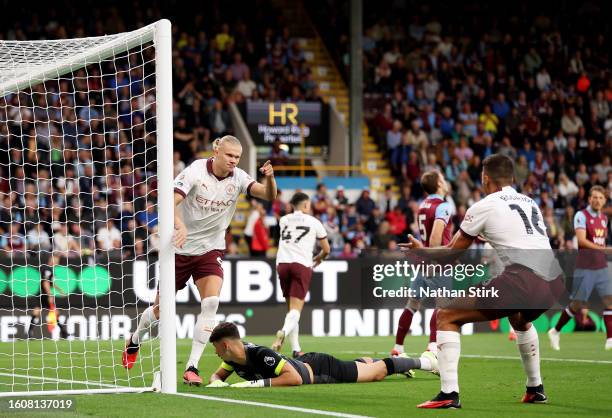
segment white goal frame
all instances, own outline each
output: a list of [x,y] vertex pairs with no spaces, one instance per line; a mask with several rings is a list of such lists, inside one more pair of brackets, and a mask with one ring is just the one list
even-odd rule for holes
[[[154,376],[152,387],[135,387],[104,385],[93,382],[82,382],[88,385],[102,387],[98,389],[52,390],[11,392],[0,392],[0,397],[105,393],[160,391],[164,393],[177,393],[175,302],[173,231],[174,215],[173,176],[172,64],[171,24],[169,20],[164,19],[137,30],[108,37],[108,42],[103,42],[105,37],[97,38],[98,45],[69,57],[27,69],[16,75],[0,78],[0,97],[83,68],[89,65],[127,51],[141,44],[152,41],[155,47],[157,150],[157,159],[159,239],[159,272],[160,316],[159,329],[160,351],[160,372]],[[40,44],[66,41],[67,40],[45,41],[26,41],[31,44]]]

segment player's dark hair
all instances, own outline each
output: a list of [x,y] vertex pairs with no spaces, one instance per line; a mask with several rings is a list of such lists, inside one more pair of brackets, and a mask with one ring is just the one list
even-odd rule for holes
[[424,173],[421,178],[421,185],[423,189],[428,195],[435,194],[438,189],[439,182],[440,176],[440,172],[437,170],[432,170]]
[[209,341],[213,343],[217,342],[224,338],[240,339],[239,331],[237,327],[234,323],[228,322],[222,322],[217,325],[213,330],[210,336]]
[[514,173],[514,162],[508,157],[501,154],[492,154],[484,159],[482,163],[484,173],[491,178],[494,183],[500,186],[509,185],[513,183]]
[[602,194],[606,199],[607,197],[606,191],[603,186],[597,185],[595,185],[591,187],[589,191],[589,198],[593,193],[594,192],[598,192]]
[[307,201],[310,199],[308,195],[302,192],[296,192],[292,197],[290,201],[290,203],[293,208],[297,208],[302,202]]

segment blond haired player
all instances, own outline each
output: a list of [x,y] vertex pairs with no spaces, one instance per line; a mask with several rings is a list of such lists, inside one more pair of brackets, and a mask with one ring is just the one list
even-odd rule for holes
[[[197,368],[199,360],[215,325],[215,316],[219,303],[219,297],[223,281],[222,261],[225,249],[225,233],[233,217],[240,194],[245,193],[250,196],[271,201],[278,194],[272,166],[268,160],[259,170],[265,177],[264,184],[256,182],[244,171],[237,166],[242,154],[242,147],[239,140],[232,136],[225,136],[215,141],[213,158],[196,160],[183,170],[174,181],[175,226],[175,278],[177,291],[185,287],[188,280],[192,276],[201,298],[201,311],[196,320],[191,351],[183,377],[184,383],[200,385],[202,381]],[[137,328],[128,341],[122,357],[122,365],[129,370],[136,360],[141,341],[151,326],[156,324],[159,317],[159,294],[154,305],[146,309],[142,314]]]

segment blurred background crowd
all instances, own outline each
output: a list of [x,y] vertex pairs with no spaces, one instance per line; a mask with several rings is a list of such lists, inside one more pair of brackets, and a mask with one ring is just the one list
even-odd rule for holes
[[[522,1],[506,4],[393,2],[387,8],[365,1],[363,43],[365,118],[397,181],[399,195],[389,187],[383,192],[360,191],[359,199],[349,199],[342,188],[330,190],[320,183],[313,198],[314,213],[324,222],[336,257],[353,258],[366,248],[392,249],[410,233],[417,235],[416,212],[424,196],[418,181],[426,170],[439,169],[451,184],[452,223],[459,226],[467,207],[484,197],[480,184],[481,160],[500,151],[515,160],[517,189],[533,197],[540,206],[554,248],[574,248],[573,216],[587,205],[588,188],[598,183],[612,192],[612,88],[609,7],[603,1],[571,6],[564,3],[557,9]],[[153,49],[150,45],[119,60],[75,73],[75,82],[54,81],[24,93],[0,98],[0,247],[3,251],[50,250],[79,254],[112,250],[136,257],[156,248],[157,213],[156,209],[154,89],[150,68]],[[210,154],[212,140],[233,130],[227,107],[231,102],[322,100],[305,53],[273,1],[241,2],[241,17],[234,16],[234,4],[214,0],[201,9],[178,7],[177,2],[126,5],[113,1],[104,5],[63,1],[44,18],[28,9],[18,15],[0,16],[0,39],[27,40],[96,36],[136,29],[164,17],[173,22],[174,155],[175,175],[195,158]],[[348,1],[316,0],[304,4],[342,74],[349,77]],[[252,255],[272,254],[278,238],[277,219],[289,210],[283,193],[269,205],[253,201],[243,234],[230,237],[229,253],[237,255],[245,237]],[[271,157],[283,152],[270,146]]]

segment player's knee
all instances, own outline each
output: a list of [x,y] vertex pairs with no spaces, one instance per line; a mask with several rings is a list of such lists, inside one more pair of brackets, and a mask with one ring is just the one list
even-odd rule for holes
[[216,314],[219,304],[219,297],[215,296],[210,296],[205,298],[201,302],[201,315],[205,318],[213,318]]
[[159,305],[154,305],[153,310],[154,315],[156,319],[159,319],[160,317]]
[[444,329],[444,326],[451,323],[456,322],[455,319],[456,319],[452,312],[440,309],[437,313],[436,316],[436,323],[437,329]]

